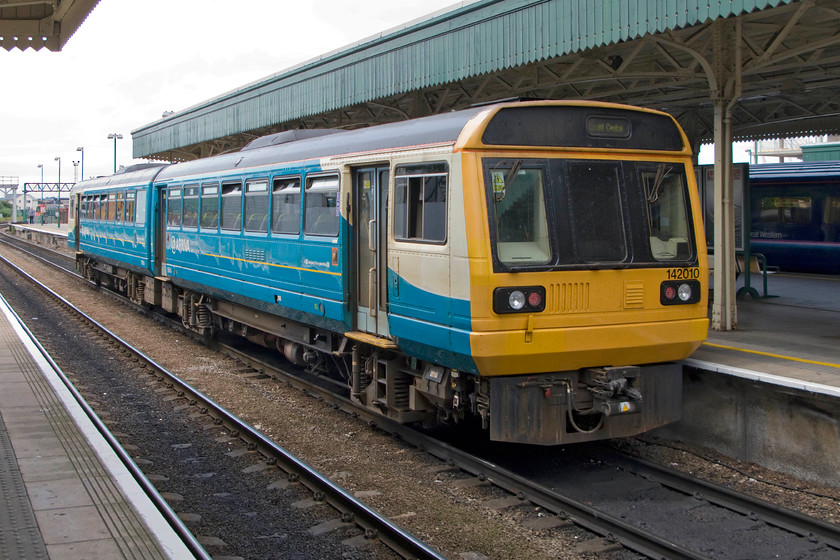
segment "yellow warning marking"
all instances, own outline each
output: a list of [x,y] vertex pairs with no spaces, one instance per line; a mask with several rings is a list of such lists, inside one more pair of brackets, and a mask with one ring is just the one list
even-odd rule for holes
[[832,363],[815,361],[777,354],[752,350],[706,342],[702,345],[718,348],[765,356],[780,359],[834,368],[840,369],[840,365]]

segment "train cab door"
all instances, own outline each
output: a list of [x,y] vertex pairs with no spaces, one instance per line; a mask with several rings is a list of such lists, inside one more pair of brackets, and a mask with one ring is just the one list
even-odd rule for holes
[[389,172],[388,167],[367,167],[353,170],[354,206],[354,271],[356,294],[356,314],[357,330],[383,336],[389,336],[389,329],[387,319],[387,199]]

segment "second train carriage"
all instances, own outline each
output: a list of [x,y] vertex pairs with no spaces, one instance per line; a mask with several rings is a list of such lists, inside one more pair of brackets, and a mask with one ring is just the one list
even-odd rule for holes
[[[437,423],[478,416],[493,440],[554,444],[632,435],[680,418],[681,367],[670,362],[688,356],[706,336],[706,258],[693,173],[687,140],[672,117],[662,113],[608,104],[580,102],[526,102],[500,104],[352,131],[289,131],[259,139],[239,152],[178,164],[103,186],[101,179],[79,183],[72,194],[80,211],[73,245],[79,250],[80,268],[118,287],[143,286],[133,296],[181,315],[184,323],[203,333],[225,328],[282,351],[291,361],[318,371],[335,371],[346,379],[353,398],[380,413],[403,422]],[[96,213],[90,206],[131,193],[146,200],[144,222],[134,209],[135,239],[145,236],[144,261],[116,248],[131,246],[130,216]]]

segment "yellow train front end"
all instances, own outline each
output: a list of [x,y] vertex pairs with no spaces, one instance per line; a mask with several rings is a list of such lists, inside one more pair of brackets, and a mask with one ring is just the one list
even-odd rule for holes
[[674,362],[690,355],[707,336],[708,266],[697,190],[687,140],[673,119],[662,113],[605,104],[542,102],[497,108],[480,119],[458,140],[462,161],[471,309],[470,352],[481,378],[477,405],[493,440],[551,445],[634,435],[680,419],[682,367]]

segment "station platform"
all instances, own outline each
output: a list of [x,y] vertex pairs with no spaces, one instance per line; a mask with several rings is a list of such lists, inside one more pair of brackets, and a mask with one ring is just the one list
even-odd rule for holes
[[706,342],[684,364],[705,370],[824,395],[840,397],[840,276],[775,273],[768,278],[768,297],[738,299],[737,307],[737,329],[732,331],[720,332],[710,330]]
[[146,493],[65,384],[64,377],[45,356],[5,300],[0,297],[0,496],[0,557],[6,560],[22,559],[76,560],[81,558],[114,559],[191,559],[195,557]]
[[35,232],[44,232],[61,237],[66,238],[68,233],[68,226],[66,223],[58,224],[54,223],[42,224],[12,223],[11,225],[15,227]]

